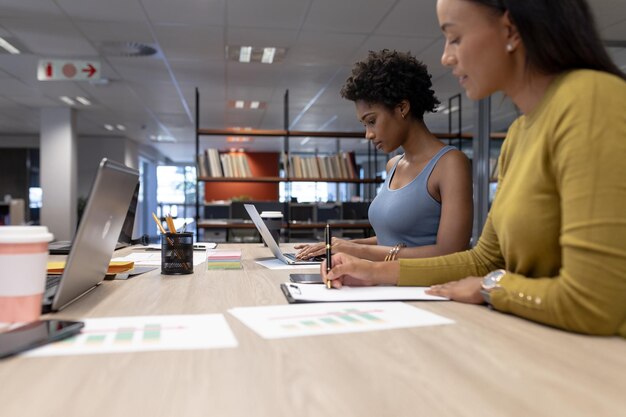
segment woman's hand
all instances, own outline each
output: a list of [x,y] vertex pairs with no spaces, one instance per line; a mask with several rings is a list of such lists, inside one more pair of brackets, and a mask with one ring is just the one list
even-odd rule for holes
[[427,294],[446,297],[454,301],[473,304],[483,304],[484,300],[480,292],[481,289],[482,277],[466,277],[466,278],[456,281],[449,282],[444,284],[431,286],[426,292]]
[[[296,254],[297,259],[307,259],[318,256],[325,256],[326,253],[325,248],[325,242],[318,242],[320,243],[308,244],[300,244],[294,245],[294,248],[299,250]],[[342,239],[336,238],[332,238],[331,244],[333,253],[344,252],[346,247],[351,246],[355,246],[355,244],[349,241]]]
[[368,286],[382,284],[396,284],[399,274],[399,262],[374,262],[357,258],[343,253],[339,253],[332,256],[332,268],[330,272],[326,273],[326,260],[322,262],[320,270],[324,282],[331,279],[333,288],[340,288],[344,285],[353,286]]
[[295,254],[297,259],[308,259],[315,256],[319,256],[325,254],[325,244],[322,242],[318,243],[310,244],[298,244],[294,245],[294,248],[299,251]]

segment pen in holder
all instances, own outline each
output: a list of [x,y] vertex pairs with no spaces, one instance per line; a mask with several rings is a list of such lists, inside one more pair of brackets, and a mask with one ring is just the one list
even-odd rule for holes
[[189,232],[183,233],[168,233],[162,234],[161,245],[161,273],[166,275],[183,274],[189,274],[193,273],[193,233]]

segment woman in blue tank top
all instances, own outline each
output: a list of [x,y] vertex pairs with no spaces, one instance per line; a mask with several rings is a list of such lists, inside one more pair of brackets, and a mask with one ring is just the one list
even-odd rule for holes
[[[364,124],[367,138],[381,151],[389,153],[402,147],[404,153],[389,160],[386,167],[387,177],[379,193],[370,205],[368,216],[375,233],[373,238],[349,240],[333,238],[332,250],[376,261],[402,257],[429,257],[447,254],[467,249],[472,230],[473,212],[471,171],[468,159],[462,152],[439,141],[427,128],[423,120],[425,112],[435,112],[439,103],[432,89],[431,77],[425,65],[409,54],[386,50],[370,52],[367,60],[356,63],[341,92],[342,97],[354,102],[358,119]],[[300,259],[324,254],[323,244],[295,245]]]

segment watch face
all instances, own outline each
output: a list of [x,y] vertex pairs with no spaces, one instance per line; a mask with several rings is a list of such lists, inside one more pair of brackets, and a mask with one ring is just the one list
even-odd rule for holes
[[497,270],[489,273],[484,277],[482,283],[482,287],[486,290],[491,290],[498,286],[500,279],[504,276],[506,272],[502,270]]

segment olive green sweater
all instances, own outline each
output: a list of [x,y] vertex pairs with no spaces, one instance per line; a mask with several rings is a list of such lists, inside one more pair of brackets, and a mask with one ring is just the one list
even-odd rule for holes
[[517,119],[511,127],[503,146],[498,164],[500,168],[498,190],[480,239],[472,250],[430,259],[401,259],[399,285],[429,285],[460,279],[467,276],[482,276],[493,270],[502,268],[508,271],[500,283],[503,289],[492,292],[491,301],[495,309],[568,330],[589,334],[626,336],[626,82],[616,76],[589,70],[576,70],[555,78],[536,110]]

